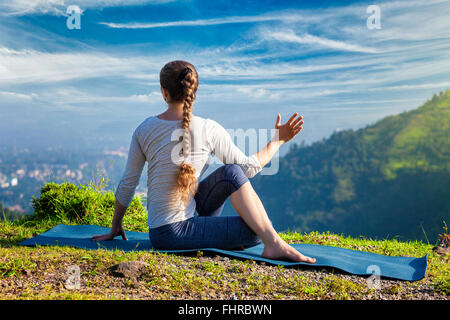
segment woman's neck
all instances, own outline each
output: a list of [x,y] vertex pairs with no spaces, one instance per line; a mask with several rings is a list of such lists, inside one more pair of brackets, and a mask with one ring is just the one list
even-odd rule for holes
[[178,120],[182,120],[183,118],[183,102],[182,104],[170,105],[168,105],[168,109],[164,112],[158,115],[158,118],[165,120],[172,120],[170,121]]

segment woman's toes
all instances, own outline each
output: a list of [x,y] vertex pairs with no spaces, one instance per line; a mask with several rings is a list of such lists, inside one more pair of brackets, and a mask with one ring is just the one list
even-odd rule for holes
[[309,257],[305,256],[305,262],[311,263],[315,263],[316,261],[316,259],[314,258]]
[[286,244],[280,246],[275,248],[265,246],[262,255],[263,257],[271,259],[281,259],[286,258],[290,260],[300,262],[315,263],[316,259],[303,255],[294,248]]
[[291,247],[292,249],[295,253],[297,257],[296,258],[298,259],[293,259],[300,262],[315,263],[316,261],[316,259],[306,256],[305,256],[299,252],[295,249]]

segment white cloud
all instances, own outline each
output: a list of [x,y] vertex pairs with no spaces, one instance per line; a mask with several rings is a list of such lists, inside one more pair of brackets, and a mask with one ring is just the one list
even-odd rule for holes
[[409,84],[394,86],[381,87],[368,89],[368,91],[379,91],[394,90],[401,91],[408,90],[427,89],[450,88],[450,81],[445,81],[443,82],[422,83],[418,84]]
[[[232,16],[215,18],[158,22],[127,22],[123,23],[107,22],[99,22],[111,28],[136,29],[144,29],[170,27],[195,26],[201,27],[205,26],[240,23],[255,23],[262,22],[279,21],[284,24],[317,25],[328,25],[328,23],[345,24],[345,20],[351,18],[353,23],[356,19],[360,19],[365,29],[365,20],[367,16],[366,10],[367,6],[361,5],[351,5],[347,6],[323,8],[314,10],[310,9],[301,10],[295,9],[291,9],[269,12],[257,15]],[[391,11],[391,12],[404,10],[421,12],[424,8],[436,5],[446,4],[449,0],[430,0],[425,2],[418,0],[406,1],[380,1],[379,3],[383,10]]]
[[11,1],[6,1],[0,4],[0,11],[5,14],[10,15],[18,16],[32,14],[36,13],[53,15],[57,15],[57,16],[66,14],[64,9],[63,11],[64,0],[15,0]]
[[[450,86],[448,81],[450,60],[450,43],[447,38],[439,40],[434,35],[443,35],[447,27],[446,17],[439,15],[430,20],[430,32],[424,26],[416,38],[411,35],[409,22],[423,15],[429,18],[436,8],[444,5],[443,1],[431,1],[429,5],[419,4],[408,7],[381,3],[383,29],[372,32],[366,29],[363,6],[326,9],[308,12],[304,21],[300,19],[301,15],[293,11],[290,20],[282,21],[285,26],[272,28],[270,23],[252,29],[229,47],[198,47],[194,44],[181,55],[178,48],[167,47],[165,54],[137,54],[128,46],[126,52],[116,52],[91,49],[75,51],[71,49],[48,52],[26,49],[16,50],[0,45],[0,89],[2,98],[38,101],[60,105],[67,103],[78,105],[100,104],[105,107],[122,103],[141,105],[156,103],[164,104],[159,92],[159,72],[162,66],[174,57],[190,61],[196,66],[200,76],[198,100],[206,102],[219,101],[226,103],[246,103],[271,104],[275,101],[314,105],[315,108],[367,100],[370,105],[378,106],[387,101],[407,103],[406,98],[413,96],[416,100],[433,90],[441,90],[442,86]],[[236,16],[217,19],[195,20],[198,26],[238,22]],[[288,15],[284,13],[250,17],[240,17],[241,21],[264,22]],[[36,96],[31,96],[21,87],[36,86]],[[317,50],[339,50],[339,54],[318,55]],[[373,98],[383,92],[383,102]],[[61,88],[70,84],[79,91]],[[400,39],[402,34],[409,35],[404,39]],[[438,12],[447,12],[445,7]],[[92,79],[98,82],[92,86]],[[391,11],[395,16],[387,15]],[[196,52],[190,55],[186,52]]]
[[349,51],[367,53],[375,53],[379,51],[375,49],[341,41],[334,40],[316,36],[309,34],[305,33],[301,35],[297,35],[294,31],[289,29],[282,31],[273,31],[263,34],[266,40],[274,40],[282,42],[289,42],[301,44],[305,44],[316,45],[327,48],[335,50]]
[[78,114],[102,114],[106,111],[121,110],[126,105],[130,112],[137,112],[141,106],[145,107],[152,106],[163,106],[164,102],[160,93],[153,91],[147,94],[115,95],[101,95],[88,89],[80,89],[72,87],[58,87],[51,90],[41,90],[37,93],[22,92],[0,91],[0,111],[4,112],[10,110],[11,106],[19,107],[23,105],[36,111],[40,110],[44,114],[48,111],[72,111]]
[[129,97],[129,99],[134,101],[141,102],[152,102],[150,103],[156,102],[163,101],[161,92],[155,91],[153,91],[148,94],[136,94]]
[[203,19],[189,20],[173,21],[154,23],[139,23],[133,22],[125,23],[99,22],[111,28],[138,29],[143,29],[167,27],[194,26],[205,26],[240,23],[249,23],[273,21],[290,21],[309,20],[305,15],[297,13],[285,13],[282,12],[278,13],[272,13],[253,16],[234,16],[218,18]]
[[87,9],[111,7],[132,6],[158,4],[176,1],[177,0],[7,0],[0,3],[0,12],[7,15],[14,16],[18,16],[36,14],[63,16],[66,15],[66,10],[69,5],[78,5],[82,10]]
[[164,63],[142,57],[123,57],[115,56],[101,52],[67,53],[49,53],[33,50],[13,50],[8,48],[0,47],[0,69],[3,71],[0,75],[0,83],[12,84],[31,83],[47,83],[81,79],[98,78],[102,78],[110,76],[118,76],[123,77],[134,74],[142,74],[142,70],[146,71],[150,70],[154,72],[162,67]]
[[76,104],[82,104],[89,105],[95,103],[116,103],[121,104],[127,102],[147,103],[151,103],[163,101],[161,93],[156,91],[153,91],[147,94],[117,95],[102,95],[94,93],[87,89],[79,89],[72,87],[62,87],[50,92],[43,92],[39,97],[42,101],[59,105],[67,103]]
[[258,99],[276,99],[280,98],[280,92],[272,92],[267,90],[263,88],[254,88],[246,86],[241,86],[237,85],[236,91],[240,93],[244,93],[247,97]]
[[[8,48],[0,47],[0,84],[47,83],[95,78],[104,78],[114,76],[126,79],[133,79],[141,81],[153,80],[152,85],[159,86],[159,72],[163,65],[168,62],[166,55],[160,56],[136,56],[114,55],[101,52],[87,52],[49,53],[33,50],[15,50]],[[220,62],[208,55],[203,55],[200,50],[198,54],[198,62],[194,63],[199,73],[201,82],[205,80],[250,79],[257,79],[264,80],[305,73],[311,73],[361,67],[370,65],[371,61],[314,64],[309,62],[298,63],[294,62],[286,62],[268,65],[260,62],[254,62],[250,64],[246,62],[224,60]]]
[[22,100],[29,101],[34,99],[38,97],[38,95],[34,93],[27,93],[27,94],[15,92],[1,91],[0,92],[0,97],[2,97],[2,102],[11,101]]
[[198,67],[198,70],[201,75],[210,79],[225,80],[232,79],[236,80],[253,79],[258,79],[262,80],[275,79],[280,77],[287,76],[310,73],[329,72],[341,69],[353,68],[366,66],[371,64],[371,61],[350,62],[332,63],[334,62],[325,61],[314,63],[307,61],[280,62],[275,64],[268,64],[263,62],[243,63],[239,61],[224,61],[222,64],[210,63]]

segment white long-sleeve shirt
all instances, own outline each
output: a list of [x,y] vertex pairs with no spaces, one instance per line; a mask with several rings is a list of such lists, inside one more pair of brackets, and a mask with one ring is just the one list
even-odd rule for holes
[[[185,206],[181,201],[173,202],[173,187],[179,165],[183,159],[177,157],[183,143],[179,140],[183,135],[182,120],[173,121],[161,119],[156,116],[151,116],[144,120],[133,133],[125,171],[115,193],[116,198],[124,207],[128,207],[132,199],[146,161],[148,162],[147,202],[148,218],[148,227],[153,228],[167,224],[188,219],[194,216],[196,207],[192,194]],[[218,123],[211,119],[193,116],[189,126],[191,138],[189,163],[193,165],[197,179],[206,171],[211,161],[212,153],[224,164],[237,164],[241,166],[246,176],[250,178],[254,176],[262,170],[256,155],[246,156],[234,143],[229,133]]]

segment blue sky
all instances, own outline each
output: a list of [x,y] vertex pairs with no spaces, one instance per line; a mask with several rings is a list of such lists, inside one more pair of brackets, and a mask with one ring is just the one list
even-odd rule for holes
[[[175,59],[187,60],[197,67],[200,83],[193,113],[218,120],[225,128],[272,128],[278,112],[285,121],[294,111],[303,114],[305,119],[304,131],[294,140],[309,143],[328,136],[335,130],[356,129],[375,122],[385,116],[418,107],[435,93],[450,87],[450,1],[437,0],[354,1],[231,1],[70,0],[18,0],[0,2],[0,118],[2,122],[0,144],[14,141],[19,144],[31,141],[52,144],[95,137],[124,146],[128,144],[133,129],[145,118],[166,110],[159,89],[159,71],[165,63]],[[68,5],[78,5],[82,10],[80,30],[69,30],[66,25]],[[367,6],[377,4],[381,11],[381,29],[367,29]]]

